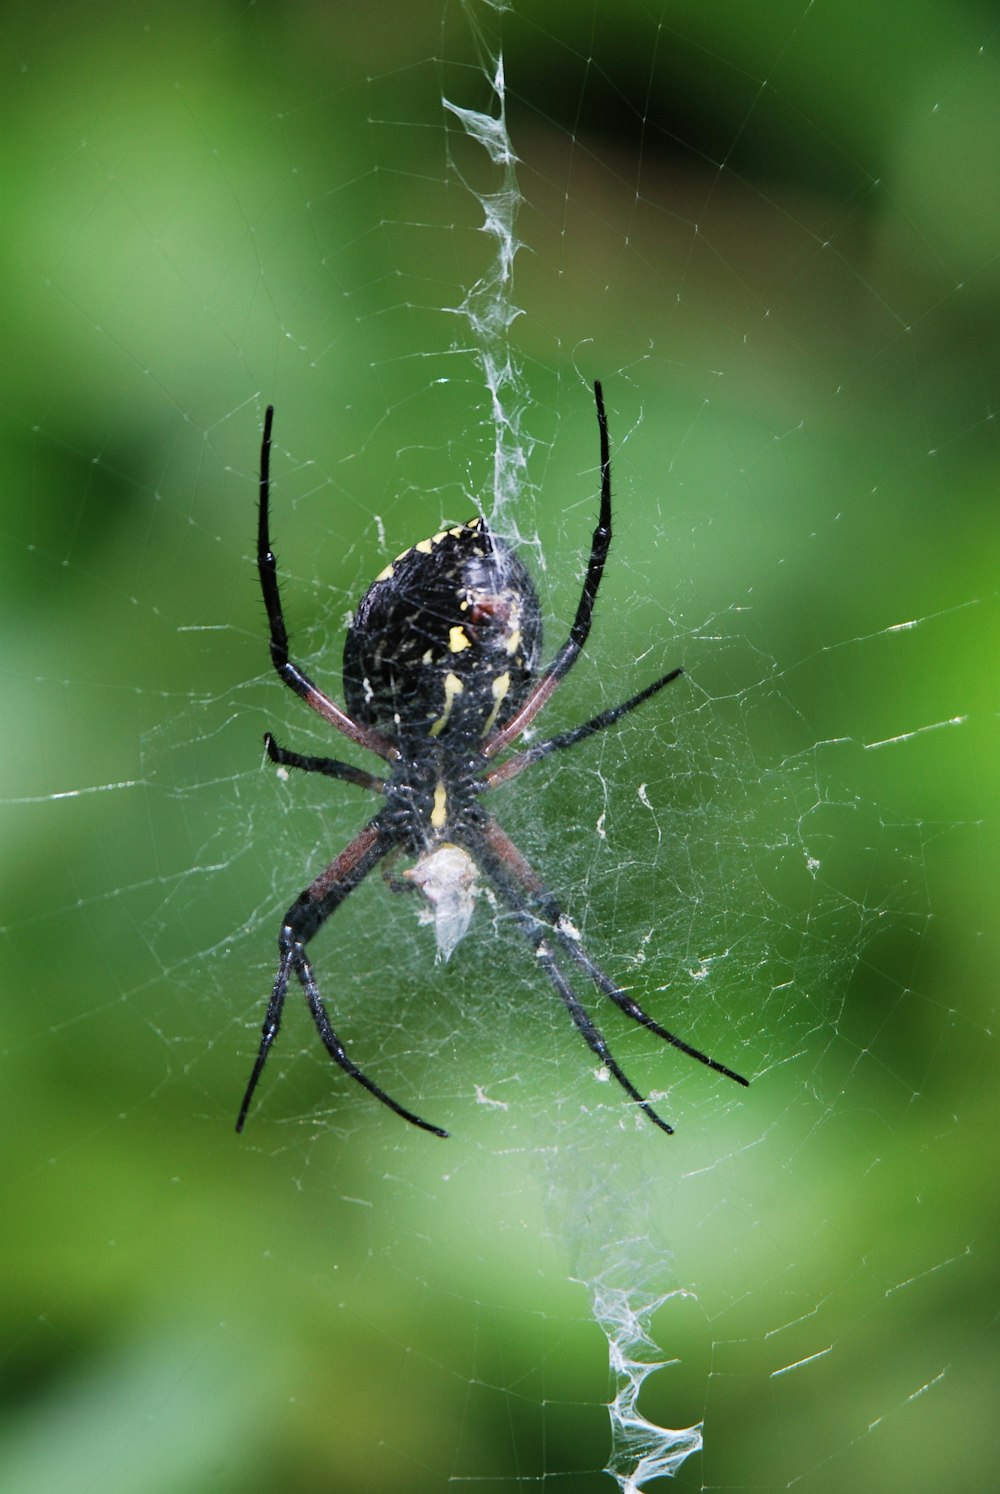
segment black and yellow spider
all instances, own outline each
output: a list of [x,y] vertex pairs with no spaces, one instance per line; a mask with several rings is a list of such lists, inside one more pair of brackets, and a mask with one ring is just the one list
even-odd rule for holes
[[267,755],[276,764],[343,780],[382,796],[384,806],[293,903],[281,924],[279,963],[258,1052],[236,1123],[239,1132],[279,1026],[290,977],[297,976],[325,1049],[341,1068],[397,1115],[442,1138],[448,1134],[397,1103],[350,1058],[332,1026],[306,952],[308,941],[373,868],[392,851],[415,859],[403,876],[425,896],[435,925],[439,954],[447,958],[470,925],[480,875],[490,884],[525,935],[587,1046],[651,1121],[669,1134],[672,1130],[619,1068],[603,1036],[571,987],[559,960],[576,967],[627,1016],[682,1052],[744,1086],[749,1081],[663,1028],[591,960],[558,902],[482,803],[482,795],[551,753],[563,750],[608,727],[682,674],[676,668],[614,708],[497,762],[534,720],[577,658],[586,641],[611,539],[611,479],[608,430],[601,385],[594,384],[601,451],[601,500],[583,588],[569,637],[548,666],[538,672],[542,627],[538,595],[522,562],[480,517],[438,533],[405,551],[381,572],[362,598],[345,640],[343,668],[344,711],[291,660],[269,530],[269,473],[273,408],[266,411],[261,452],[257,562],[270,631],[270,658],[283,681],[334,728],[387,763],[385,778],[331,758],[301,755],[264,736]]

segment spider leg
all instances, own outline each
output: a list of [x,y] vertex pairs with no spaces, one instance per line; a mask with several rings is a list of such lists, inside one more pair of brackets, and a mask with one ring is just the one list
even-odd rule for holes
[[526,768],[554,751],[570,747],[613,724],[681,675],[684,670],[676,668],[624,702],[599,714],[583,724],[532,746],[490,772],[481,781],[485,787],[493,788],[515,776]]
[[660,1116],[631,1082],[614,1059],[604,1037],[578,999],[556,963],[551,950],[544,937],[545,926],[533,915],[525,911],[518,914],[526,933],[534,946],[540,962],[565,1004],[576,1027],[593,1053],[601,1060],[602,1064],[653,1123],[668,1134],[673,1134],[673,1127]]
[[[540,963],[563,1001],[578,1031],[611,1075],[653,1123],[668,1134],[673,1134],[673,1127],[660,1116],[628,1078],[613,1056],[605,1038],[576,996],[555,959],[549,939],[560,932],[548,916],[551,908],[557,918],[561,916],[534,871],[491,817],[484,816],[478,828],[481,833],[468,837],[467,848],[479,862],[483,870],[508,904],[535,950]],[[531,904],[544,908],[546,917],[539,916]]]
[[278,744],[271,733],[264,734],[264,743],[268,758],[277,765],[296,768],[302,771],[320,773],[378,793],[385,794],[385,780],[353,766],[331,758],[299,754]]
[[263,1024],[259,1050],[239,1112],[236,1129],[242,1131],[256,1086],[279,1029],[290,977],[294,971],[303,988],[312,1018],[326,1049],[337,1064],[371,1094],[400,1117],[421,1128],[443,1137],[449,1133],[427,1122],[395,1101],[361,1070],[349,1056],[331,1024],[304,946],[349,894],[392,847],[392,838],[374,819],[298,898],[286,914],[279,937],[280,962]]
[[519,710],[484,746],[484,755],[489,759],[521,735],[545,704],[579,655],[589,634],[594,606],[604,569],[612,535],[611,477],[609,437],[601,383],[596,380],[594,387],[600,441],[601,463],[601,494],[598,522],[593,533],[589,560],[575,618],[568,637],[548,668],[537,681]]
[[566,952],[586,973],[599,990],[610,998],[628,1017],[683,1053],[744,1087],[749,1087],[749,1080],[686,1042],[660,1025],[632,998],[611,980],[590,958],[583,949],[575,932],[571,932],[566,920],[561,918],[560,924],[554,928],[555,937]]
[[384,884],[393,894],[411,894],[419,892],[419,888],[416,882],[403,875],[398,875],[394,869],[399,857],[403,852],[403,846],[396,846],[385,859],[382,868],[382,876]]
[[[744,1087],[749,1087],[749,1080],[685,1041],[663,1027],[601,970],[583,949],[578,936],[556,901],[523,855],[491,816],[484,816],[480,828],[485,845],[492,853],[490,874],[514,908],[515,902],[509,889],[510,878],[527,895],[521,905],[527,912],[537,908],[546,929],[565,952],[584,971],[600,992],[613,1001],[628,1017],[683,1053]],[[476,855],[482,857],[482,849],[477,847]]]
[[276,558],[271,547],[269,531],[269,475],[273,406],[267,406],[262,437],[260,466],[257,565],[270,633],[270,653],[275,669],[283,681],[313,709],[347,737],[389,761],[399,755],[397,749],[382,735],[358,724],[320,689],[289,656],[289,646],[279,589]]

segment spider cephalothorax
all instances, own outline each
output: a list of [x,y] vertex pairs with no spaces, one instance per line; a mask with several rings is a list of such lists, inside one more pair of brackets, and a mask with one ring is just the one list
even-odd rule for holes
[[560,959],[576,966],[630,1018],[698,1061],[743,1085],[749,1081],[663,1028],[589,958],[559,904],[480,800],[482,795],[538,760],[605,729],[679,676],[676,668],[616,707],[495,763],[530,725],[584,647],[611,539],[611,478],[606,414],[599,382],[595,390],[601,445],[601,503],[584,584],[571,633],[548,667],[538,670],[542,618],[536,589],[520,560],[480,517],[442,531],[406,550],[381,572],[360,601],[345,642],[343,670],[345,712],[291,661],[269,533],[269,469],[273,410],[266,412],[261,456],[258,567],[269,622],[271,659],[283,681],[340,732],[384,759],[388,772],[380,777],[334,759],[297,754],[264,737],[272,762],[344,780],[382,796],[384,806],[334,861],[304,890],[285,916],[279,937],[279,965],[254,1066],[236,1124],[241,1131],[255,1088],[278,1029],[290,977],[301,983],[315,1024],[329,1055],[351,1076],[403,1119],[443,1137],[447,1133],[400,1105],[364,1073],[348,1055],[330,1022],[305,945],[344,899],[385,856],[407,856],[414,862],[393,885],[418,888],[434,923],[439,955],[447,959],[471,922],[481,878],[514,916],[587,1045],[644,1113],[665,1132],[672,1130],[624,1074],[566,977]]

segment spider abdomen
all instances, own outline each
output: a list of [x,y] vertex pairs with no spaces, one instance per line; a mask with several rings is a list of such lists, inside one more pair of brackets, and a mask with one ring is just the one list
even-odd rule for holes
[[346,639],[344,653],[344,694],[350,716],[394,739],[420,737],[459,739],[472,746],[511,718],[528,695],[541,645],[541,616],[537,594],[528,572],[509,548],[491,534],[484,520],[477,518],[426,539],[401,554],[377,577],[360,601]]

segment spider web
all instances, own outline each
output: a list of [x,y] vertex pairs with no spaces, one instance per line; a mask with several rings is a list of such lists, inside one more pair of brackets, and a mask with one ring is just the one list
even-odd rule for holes
[[[381,7],[374,27],[322,9],[143,4],[14,12],[4,26],[9,346],[4,384],[6,773],[2,793],[6,1139],[4,1478],[10,1488],[232,1489],[649,1488],[666,1475],[691,1488],[990,1487],[996,1216],[981,1174],[994,1073],[996,820],[995,583],[996,33],[979,7],[728,6]],[[262,407],[274,401],[273,529],[295,656],[336,696],[345,623],[366,584],[399,549],[480,509],[523,551],[540,588],[550,655],[572,620],[598,501],[597,376],[609,405],[616,531],[589,646],[537,727],[544,736],[585,720],[679,663],[686,675],[620,726],[497,791],[491,808],[563,901],[591,954],[665,1025],[754,1080],[743,1092],[588,1000],[624,1068],[677,1128],[659,1135],[595,1065],[514,929],[488,900],[446,967],[410,903],[371,877],[315,941],[316,974],[352,1054],[388,1092],[453,1133],[442,1143],[405,1127],[332,1069],[297,998],[291,1002],[242,1139],[231,1131],[258,1037],[283,910],[371,811],[354,788],[263,768],[263,731],[300,750],[349,756],[271,675],[251,547]]]

